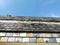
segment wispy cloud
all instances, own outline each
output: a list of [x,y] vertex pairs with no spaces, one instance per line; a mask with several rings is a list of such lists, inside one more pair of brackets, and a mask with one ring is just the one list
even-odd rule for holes
[[57,0],[42,0],[41,3],[42,6],[48,6],[48,5],[56,3]]
[[57,15],[53,13],[49,14],[50,17],[60,17],[60,16]]

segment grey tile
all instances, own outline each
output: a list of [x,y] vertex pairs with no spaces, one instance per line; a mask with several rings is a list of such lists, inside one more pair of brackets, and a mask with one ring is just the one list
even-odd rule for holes
[[29,42],[35,42],[36,44],[37,40],[36,38],[31,38],[30,37]]
[[49,42],[54,43],[56,43],[56,41],[57,43],[56,38],[49,38]]

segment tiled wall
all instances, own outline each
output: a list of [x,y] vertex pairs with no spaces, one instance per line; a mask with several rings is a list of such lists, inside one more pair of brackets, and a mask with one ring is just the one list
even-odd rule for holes
[[22,42],[35,43],[60,43],[60,33],[15,33],[11,32],[13,33],[7,32],[0,32],[0,42]]

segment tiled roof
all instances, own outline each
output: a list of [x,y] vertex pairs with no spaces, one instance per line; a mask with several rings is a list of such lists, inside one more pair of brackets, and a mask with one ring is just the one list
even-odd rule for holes
[[[25,32],[29,31],[32,32],[30,31],[35,32],[33,31],[37,32],[35,31],[40,32],[60,32],[60,18],[56,18],[48,17],[50,18],[46,17],[39,17],[41,18],[37,17],[25,17],[21,16],[11,17],[7,16],[9,17],[1,17],[0,15],[0,20],[19,20],[17,21],[23,20],[21,21],[25,20],[33,22],[31,21],[35,22],[33,21],[38,21],[42,23],[4,23],[0,22],[0,31],[27,31]],[[56,23],[51,23],[54,22]],[[43,23],[44,22],[46,23]]]
[[49,24],[39,23],[4,23],[0,22],[0,31],[41,31],[45,32],[43,31],[48,32],[46,31],[52,32],[52,31],[56,32],[60,32],[60,24],[57,23],[55,24],[52,23],[52,24],[47,23]]
[[34,21],[41,21],[54,22],[60,22],[60,18],[48,17],[34,17],[22,16],[14,16],[16,17],[12,16],[0,16],[0,20],[20,20],[25,21],[23,20],[31,21],[29,20]]

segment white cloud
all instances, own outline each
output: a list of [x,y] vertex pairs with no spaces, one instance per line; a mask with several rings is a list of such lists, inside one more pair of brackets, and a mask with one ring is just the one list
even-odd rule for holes
[[52,14],[51,12],[50,17],[60,17],[60,16],[57,15],[53,13]]

